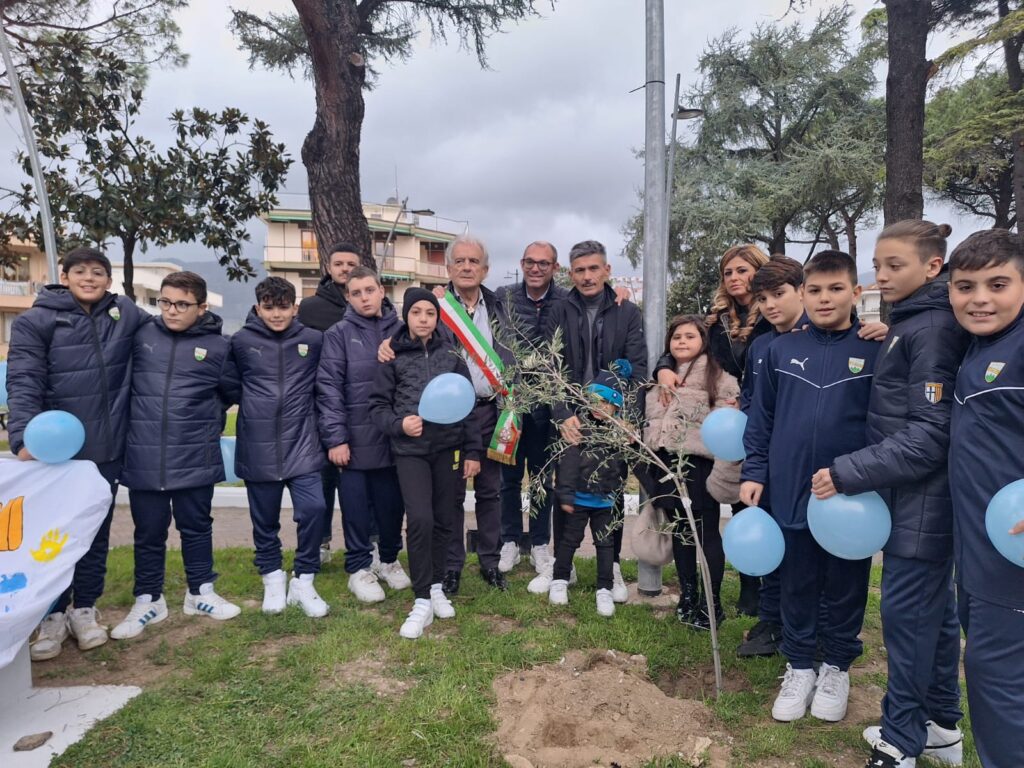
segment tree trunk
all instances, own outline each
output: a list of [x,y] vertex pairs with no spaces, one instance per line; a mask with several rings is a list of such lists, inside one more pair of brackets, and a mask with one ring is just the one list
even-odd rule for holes
[[787,241],[785,225],[772,233],[772,240],[769,244],[769,255],[780,254],[784,255],[786,252],[786,245]]
[[[1017,130],[1010,135],[1013,151],[1013,168],[1012,185],[1014,201],[1016,206],[1016,225],[1018,234],[1024,234],[1024,130]],[[1024,76],[1020,61],[1021,50],[1024,45],[1024,35],[1016,35],[1003,41],[1003,46],[1009,86],[1012,92],[1018,93],[1024,90]],[[1008,0],[997,0],[999,19],[1006,17],[1010,12]]]
[[369,230],[362,208],[360,177],[360,140],[364,109],[363,90],[366,73],[364,56],[360,49],[358,33],[360,20],[355,3],[326,0],[292,0],[309,44],[317,107],[314,125],[303,143],[302,158],[307,172],[313,225],[317,240],[321,264],[325,263],[332,242],[346,240],[360,247],[363,264],[376,269]]
[[134,288],[134,270],[133,257],[136,241],[131,238],[122,238],[123,254],[123,281],[124,295],[134,303],[136,299]]
[[926,88],[931,62],[925,57],[931,4],[928,0],[884,0],[888,18],[888,72],[886,80],[886,184],[884,200],[884,224],[888,225],[903,219],[920,219],[923,215],[923,143]]

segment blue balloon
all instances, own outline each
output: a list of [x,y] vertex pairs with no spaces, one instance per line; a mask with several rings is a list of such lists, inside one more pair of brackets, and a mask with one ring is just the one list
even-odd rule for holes
[[235,463],[236,441],[236,437],[230,437],[222,436],[220,439],[220,446],[225,472],[225,482],[235,483],[240,480],[235,473]]
[[992,498],[986,510],[985,521],[986,530],[990,540],[1000,554],[1016,566],[1024,568],[1024,534],[1009,534],[1010,529],[1024,520],[1024,480],[1018,480],[1005,486]]
[[875,491],[850,496],[839,494],[826,500],[819,500],[812,495],[807,507],[807,522],[813,537],[821,547],[834,556],[849,560],[859,560],[871,557],[883,548],[891,533],[891,514],[883,499]]
[[743,443],[743,437],[747,422],[747,415],[735,408],[723,407],[711,411],[701,426],[700,435],[705,446],[715,458],[727,461],[739,461],[745,459],[746,455]]
[[774,519],[761,507],[748,507],[734,516],[726,526],[723,536],[723,546],[726,557],[739,572],[748,575],[758,577],[771,573],[781,564],[785,550],[783,533]]
[[476,399],[474,388],[469,379],[459,373],[443,373],[432,379],[424,389],[419,402],[418,413],[424,420],[439,424],[452,424],[463,420],[473,409]]
[[7,376],[8,363],[5,361],[0,363],[0,407],[5,407],[8,405]]
[[35,459],[48,464],[56,464],[65,462],[71,459],[81,450],[85,440],[85,430],[79,419],[69,412],[58,410],[40,412],[28,422],[24,434],[24,445]]

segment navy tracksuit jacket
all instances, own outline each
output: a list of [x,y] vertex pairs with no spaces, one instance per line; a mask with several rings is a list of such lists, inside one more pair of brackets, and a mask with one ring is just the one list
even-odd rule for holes
[[1024,704],[1024,570],[1003,558],[990,542],[985,529],[985,512],[992,497],[1005,485],[1024,478],[1024,312],[1010,326],[993,335],[973,338],[957,375],[952,415],[949,466],[954,518],[954,552],[959,593],[960,620],[967,637],[964,660],[973,735],[980,760],[986,768],[1018,768],[1024,764],[1024,741],[1020,734]]
[[744,438],[746,453],[740,480],[765,484],[771,511],[786,537],[786,555],[781,566],[783,637],[781,649],[795,668],[811,668],[816,649],[819,605],[827,605],[828,621],[822,631],[826,662],[845,670],[863,649],[857,637],[862,625],[871,560],[847,561],[827,554],[811,539],[806,517],[812,473],[831,465],[836,456],[860,449],[866,444],[866,416],[879,343],[858,339],[859,322],[844,331],[825,331],[812,325],[805,332],[781,335],[770,343],[758,373],[755,394],[748,411],[748,423]]

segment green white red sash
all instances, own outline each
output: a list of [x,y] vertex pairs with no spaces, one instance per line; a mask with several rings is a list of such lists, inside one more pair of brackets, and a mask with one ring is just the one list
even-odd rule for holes
[[[512,387],[506,387],[503,381],[504,365],[492,344],[487,341],[461,304],[451,291],[447,291],[439,303],[442,321],[454,334],[471,359],[479,368],[496,393],[504,397],[507,404]],[[500,412],[487,452],[488,458],[504,464],[514,464],[521,428],[519,416],[507,407]]]

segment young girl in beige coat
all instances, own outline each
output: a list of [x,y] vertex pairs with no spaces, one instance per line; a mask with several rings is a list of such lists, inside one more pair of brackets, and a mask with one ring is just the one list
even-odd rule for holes
[[[667,405],[663,404],[659,385],[649,389],[646,398],[645,443],[656,451],[669,467],[681,466],[681,461],[688,463],[680,471],[685,473],[685,484],[710,572],[715,609],[716,624],[725,619],[718,594],[724,573],[724,555],[719,527],[720,506],[707,489],[707,481],[714,465],[714,459],[701,440],[700,429],[705,418],[716,407],[736,407],[739,390],[736,378],[724,372],[708,351],[709,341],[707,327],[700,316],[686,315],[673,318],[666,333],[665,353],[672,356],[682,384],[672,390]],[[688,542],[686,522],[679,522],[673,541],[673,553],[682,592],[676,612],[681,622],[707,630],[710,624],[705,601],[701,600],[694,545]],[[672,481],[655,477],[661,473],[646,466],[638,470],[637,475],[656,506],[664,510],[669,520],[685,521],[684,507]]]

